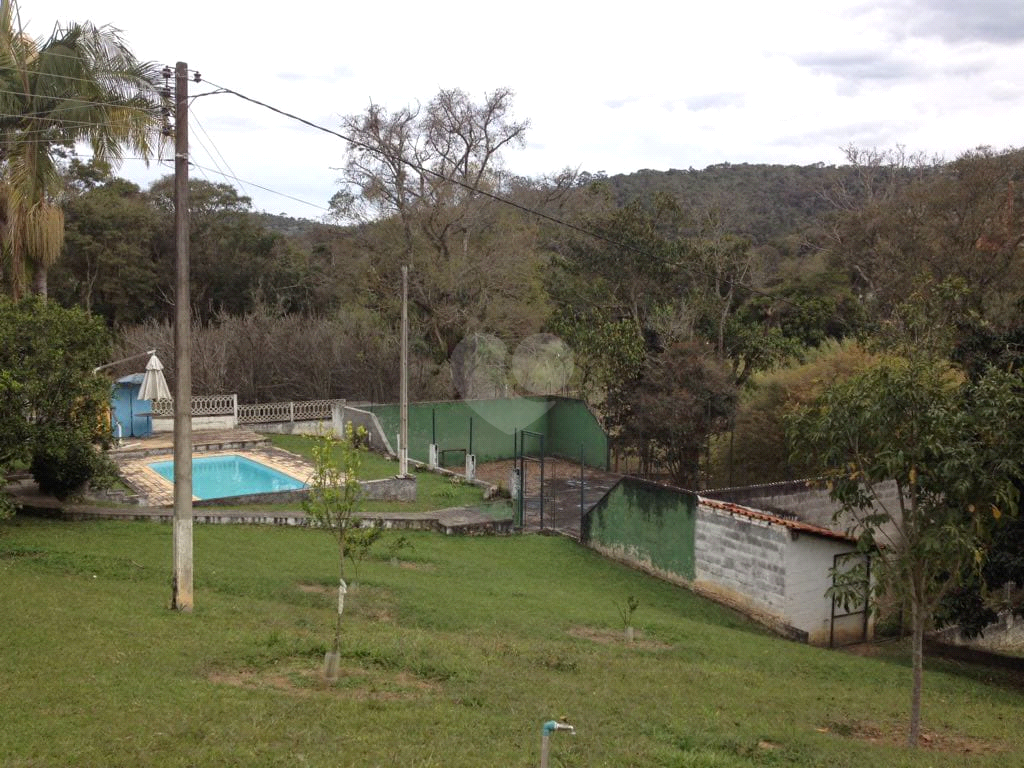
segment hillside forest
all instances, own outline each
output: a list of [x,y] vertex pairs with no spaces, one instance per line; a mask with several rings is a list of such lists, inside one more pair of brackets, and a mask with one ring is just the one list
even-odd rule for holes
[[[784,449],[783,415],[796,404],[809,402],[826,382],[855,370],[897,343],[925,347],[969,372],[990,363],[1013,363],[1020,354],[1024,215],[1024,151],[979,147],[949,161],[895,149],[846,147],[847,163],[837,166],[715,165],[702,170],[641,171],[623,176],[569,169],[533,179],[507,170],[529,127],[511,119],[513,93],[501,89],[478,102],[453,89],[420,106],[392,111],[377,105],[341,121],[350,143],[328,218],[312,221],[255,213],[249,199],[229,184],[194,178],[190,183],[193,391],[197,394],[238,393],[241,403],[332,398],[383,403],[398,399],[401,265],[410,266],[410,397],[420,400],[552,393],[586,399],[613,438],[616,467],[694,488],[799,478],[806,472]],[[64,236],[61,256],[48,270],[49,299],[102,317],[112,334],[111,360],[158,348],[173,380],[173,183],[169,176],[144,189],[111,173],[107,164],[62,160]]]

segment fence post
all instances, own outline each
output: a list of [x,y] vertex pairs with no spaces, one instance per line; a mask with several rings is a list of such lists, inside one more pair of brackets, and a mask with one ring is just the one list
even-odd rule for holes
[[345,401],[336,402],[332,406],[332,428],[336,437],[340,438],[344,438],[344,417]]
[[585,444],[581,442],[580,465],[580,528],[582,533],[583,520],[585,506],[584,495],[584,488],[585,476],[584,472],[585,464]]
[[289,421],[294,424],[295,418],[295,405],[294,401],[289,401]]
[[232,400],[233,424],[235,429],[237,429],[239,425],[238,406],[238,398],[237,393],[232,393]]

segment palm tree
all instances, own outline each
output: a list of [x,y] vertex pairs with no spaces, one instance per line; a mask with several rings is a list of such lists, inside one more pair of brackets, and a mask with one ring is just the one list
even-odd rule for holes
[[34,292],[46,296],[47,270],[58,259],[63,245],[64,223],[60,205],[64,184],[59,161],[79,142],[88,142],[97,161],[116,166],[127,151],[149,159],[160,137],[162,99],[157,86],[160,74],[155,64],[138,61],[113,28],[85,23],[58,24],[47,39],[32,39],[23,32],[17,0],[0,0],[0,229],[7,280],[15,297],[22,295],[30,271]]

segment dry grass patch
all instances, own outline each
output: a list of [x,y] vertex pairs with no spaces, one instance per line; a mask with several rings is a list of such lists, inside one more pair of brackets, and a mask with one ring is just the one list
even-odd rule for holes
[[442,691],[440,684],[422,679],[406,671],[369,670],[358,666],[344,666],[340,668],[338,680],[328,681],[323,677],[320,670],[304,666],[289,666],[257,671],[253,670],[222,671],[209,674],[208,679],[215,684],[243,688],[249,690],[271,690],[295,696],[305,697],[320,693],[358,701],[408,701],[438,694]]
[[[905,746],[907,741],[907,724],[892,724],[886,727],[867,721],[846,721],[844,722],[831,722],[817,729],[819,733],[830,733],[843,737],[886,746]],[[977,755],[990,755],[1002,753],[1007,749],[1005,745],[998,742],[981,740],[953,733],[922,729],[919,743],[921,748],[952,754]]]
[[337,594],[338,587],[319,584],[301,583],[296,585],[299,591],[308,594],[325,594],[323,595]]
[[628,642],[625,638],[623,630],[618,629],[577,626],[569,630],[569,636],[588,640],[606,645],[619,644],[649,650],[669,650],[674,646],[660,641],[644,638],[642,631],[634,627],[634,641]]

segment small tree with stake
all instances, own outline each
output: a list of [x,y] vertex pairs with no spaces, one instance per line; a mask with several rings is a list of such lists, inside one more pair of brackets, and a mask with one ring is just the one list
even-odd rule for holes
[[339,575],[338,606],[333,647],[325,656],[324,675],[329,679],[336,679],[338,671],[342,611],[347,587],[344,577],[347,535],[350,528],[359,524],[356,514],[362,500],[362,490],[358,478],[362,461],[361,450],[358,446],[366,432],[347,424],[344,439],[339,441],[332,435],[321,435],[316,438],[313,448],[314,471],[309,484],[309,493],[302,506],[311,524],[330,532],[337,542]]

